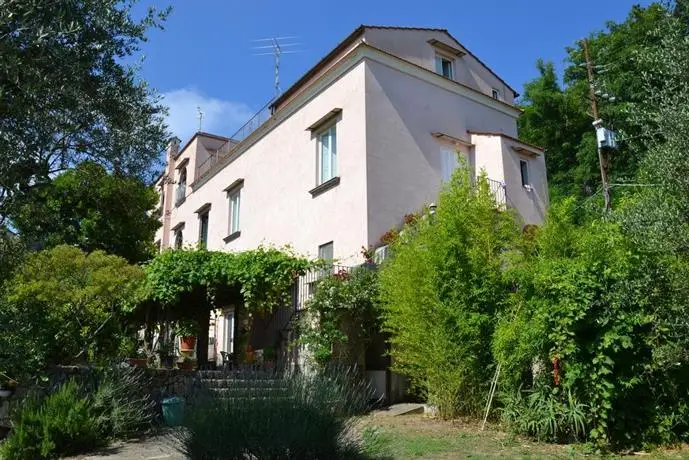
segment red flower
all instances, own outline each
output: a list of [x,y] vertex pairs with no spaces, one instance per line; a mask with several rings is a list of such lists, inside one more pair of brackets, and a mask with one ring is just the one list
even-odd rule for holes
[[555,386],[559,386],[560,382],[559,363],[559,359],[556,355],[552,360],[553,366],[553,372],[554,384]]

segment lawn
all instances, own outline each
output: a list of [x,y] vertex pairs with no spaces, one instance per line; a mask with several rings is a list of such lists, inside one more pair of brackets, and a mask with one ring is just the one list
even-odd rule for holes
[[[407,415],[398,417],[370,416],[363,420],[361,426],[367,452],[371,457],[383,460],[426,459],[501,458],[528,459],[561,459],[596,458],[586,454],[580,446],[558,445],[532,442],[492,428],[481,431],[477,423],[446,422],[427,418],[420,415]],[[681,449],[658,451],[638,454],[642,459],[664,459],[689,458],[689,446]]]

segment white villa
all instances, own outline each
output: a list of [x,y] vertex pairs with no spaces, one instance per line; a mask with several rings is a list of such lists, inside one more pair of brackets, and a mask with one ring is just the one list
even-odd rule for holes
[[[548,204],[544,151],[517,138],[517,119],[521,112],[513,102],[518,93],[444,29],[359,26],[287,90],[261,110],[231,137],[198,132],[180,148],[179,140],[170,143],[165,171],[156,184],[161,196],[162,226],[156,236],[161,249],[201,243],[211,250],[240,251],[264,244],[289,245],[298,253],[354,265],[362,262],[361,247],[380,247],[380,237],[389,229],[399,227],[405,214],[417,212],[436,200],[442,183],[448,179],[462,156],[475,174],[484,169],[499,198],[519,213],[524,225],[542,223]],[[216,320],[216,351],[232,351],[231,309]]]

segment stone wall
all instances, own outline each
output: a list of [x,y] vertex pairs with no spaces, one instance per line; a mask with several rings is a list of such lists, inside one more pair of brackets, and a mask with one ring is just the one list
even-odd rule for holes
[[[136,370],[145,376],[144,380],[146,388],[136,388],[132,390],[138,393],[148,393],[155,403],[159,414],[160,414],[162,400],[171,396],[180,396],[186,399],[192,398],[194,393],[199,387],[199,381],[197,372],[192,370],[168,369],[156,369],[142,368]],[[3,436],[3,427],[9,427],[9,409],[20,402],[28,393],[48,394],[72,378],[87,386],[94,381],[98,368],[86,366],[57,366],[50,369],[47,373],[47,382],[37,385],[19,385],[14,395],[8,400],[0,400],[0,440]]]

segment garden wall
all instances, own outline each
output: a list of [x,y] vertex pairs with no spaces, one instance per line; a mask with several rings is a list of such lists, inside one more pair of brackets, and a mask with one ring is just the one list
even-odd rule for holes
[[[191,370],[169,369],[155,369],[143,368],[139,370],[146,375],[147,389],[137,388],[132,390],[138,392],[147,392],[155,403],[159,414],[163,398],[171,396],[180,396],[188,399],[192,396],[195,390],[199,388],[198,372]],[[33,390],[39,393],[49,393],[54,389],[66,382],[71,378],[75,378],[80,383],[87,383],[93,379],[96,368],[85,366],[57,366],[50,369],[47,373],[47,383],[37,386],[19,385],[15,394],[10,400],[0,400],[0,439],[2,439],[2,427],[9,427],[8,412],[10,405],[18,403],[26,395]]]

